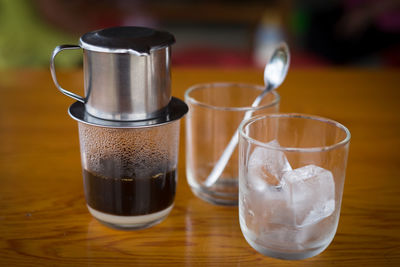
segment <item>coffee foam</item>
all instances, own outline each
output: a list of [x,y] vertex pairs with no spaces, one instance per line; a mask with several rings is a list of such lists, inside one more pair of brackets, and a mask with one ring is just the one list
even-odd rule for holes
[[85,169],[96,173],[99,175],[112,172],[113,178],[134,177],[147,177],[175,169],[177,162],[179,135],[179,121],[167,124],[144,128],[110,128],[94,126],[82,123],[78,123],[82,164]]

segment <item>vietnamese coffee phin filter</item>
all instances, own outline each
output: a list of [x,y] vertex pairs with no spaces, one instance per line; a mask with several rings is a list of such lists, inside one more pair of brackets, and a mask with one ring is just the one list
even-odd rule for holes
[[[180,120],[188,110],[187,105],[182,101],[171,96],[170,63],[170,46],[176,41],[171,33],[140,27],[116,27],[86,33],[81,37],[79,46],[73,45],[63,45],[56,47],[53,53],[50,66],[54,83],[63,94],[78,100],[69,107],[69,115],[78,122],[81,157],[83,173],[85,196],[89,211],[96,219],[114,228],[137,229],[148,227],[162,221],[172,209],[176,191]],[[57,54],[66,49],[83,49],[84,62],[84,84],[85,96],[83,97],[63,89],[58,83],[53,62]]]

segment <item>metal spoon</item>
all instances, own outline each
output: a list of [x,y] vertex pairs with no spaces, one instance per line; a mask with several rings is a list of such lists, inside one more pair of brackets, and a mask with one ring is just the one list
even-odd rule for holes
[[[286,43],[280,43],[277,47],[266,66],[264,72],[264,82],[266,87],[261,94],[257,96],[252,105],[252,107],[257,107],[266,94],[280,86],[287,74],[288,69],[290,62],[290,54],[289,49]],[[207,187],[211,187],[218,179],[224,170],[234,151],[238,143],[238,130],[236,130],[230,141],[228,145],[214,167],[210,174],[205,181],[204,184]],[[247,111],[245,115],[243,120],[249,119],[254,111]]]

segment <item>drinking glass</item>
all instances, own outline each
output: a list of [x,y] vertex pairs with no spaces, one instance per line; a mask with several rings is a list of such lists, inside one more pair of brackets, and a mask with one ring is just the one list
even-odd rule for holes
[[243,122],[239,128],[239,211],[240,227],[245,238],[250,245],[259,252],[265,255],[283,259],[302,259],[314,256],[325,250],[334,238],[338,224],[340,212],[350,138],[350,133],[346,127],[339,123],[332,120],[319,117],[299,114],[270,114],[251,118]]
[[275,91],[268,93],[257,107],[252,107],[252,103],[256,98],[265,88],[261,86],[251,84],[235,83],[211,83],[209,84],[201,84],[193,86],[186,91],[185,96],[185,100],[189,107],[189,112],[186,118],[186,172],[189,185],[194,194],[202,199],[214,204],[229,205],[237,205],[238,201],[238,149],[236,148],[223,171],[216,181],[211,184],[205,183],[209,180],[209,176],[231,139],[237,132],[238,127],[247,112],[258,114],[277,112],[279,107],[279,94]]
[[104,127],[79,121],[78,125],[85,196],[89,212],[98,220],[104,224],[119,229],[140,229],[149,227],[158,223],[165,219],[173,208],[176,190],[177,176],[177,165],[178,157],[180,121],[176,120],[169,123],[147,127],[135,128]]

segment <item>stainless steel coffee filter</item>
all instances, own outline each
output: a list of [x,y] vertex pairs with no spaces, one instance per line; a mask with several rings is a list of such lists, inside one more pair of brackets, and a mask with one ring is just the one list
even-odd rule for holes
[[[63,93],[85,104],[86,112],[100,119],[126,121],[151,119],[160,116],[164,111],[171,99],[170,57],[171,51],[170,47],[175,41],[174,37],[169,33],[141,27],[115,27],[86,33],[80,39],[79,46],[71,45],[65,45],[59,46],[54,50],[51,62],[51,70],[54,82],[59,90]],[[79,49],[83,49],[84,80],[85,98],[63,89],[59,84],[55,75],[54,60],[56,55],[64,49]]]
[[[170,65],[170,46],[174,41],[174,37],[169,33],[141,27],[117,27],[86,33],[80,39],[79,46],[61,45],[54,50],[51,62],[51,71],[53,79],[58,89],[68,96],[78,100],[69,107],[68,114],[78,122],[82,167],[86,202],[90,213],[102,223],[120,229],[139,229],[149,227],[163,220],[169,213],[173,207],[176,190],[180,119],[188,112],[188,106],[181,100],[171,96]],[[57,82],[54,66],[54,58],[61,50],[83,48],[85,98],[64,89]]]

